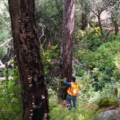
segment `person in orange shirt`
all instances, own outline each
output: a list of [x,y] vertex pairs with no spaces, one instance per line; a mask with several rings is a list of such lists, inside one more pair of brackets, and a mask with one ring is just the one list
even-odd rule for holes
[[77,78],[73,77],[71,78],[71,82],[67,82],[65,78],[64,83],[65,84],[70,87],[67,89],[67,96],[66,100],[68,104],[68,109],[71,110],[72,108],[71,100],[73,103],[73,107],[76,108],[76,97],[78,94],[79,89],[79,85],[76,81],[76,79]]

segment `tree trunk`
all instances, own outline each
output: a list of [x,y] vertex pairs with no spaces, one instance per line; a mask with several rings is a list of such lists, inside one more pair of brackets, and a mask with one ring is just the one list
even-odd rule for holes
[[40,45],[38,35],[38,30],[37,30],[35,18],[34,13],[34,0],[8,0],[9,2],[9,10],[11,18],[12,30],[14,41],[14,48],[16,52],[17,56],[18,66],[20,74],[20,78],[22,90],[23,106],[23,120],[49,120],[48,112],[48,96],[46,86],[46,82],[43,69],[42,61],[40,55],[40,51],[39,49]]
[[113,12],[111,18],[114,26],[115,34],[114,40],[116,40],[117,35],[119,31],[118,25],[119,27],[117,19],[114,15]]
[[82,24],[81,29],[84,30],[85,30],[85,29],[87,26],[87,18],[86,13],[83,13],[82,11]]
[[104,36],[103,31],[103,30],[101,22],[100,14],[97,15],[98,19],[98,23],[100,28],[101,36],[102,40]]
[[[64,0],[64,4],[63,19],[63,26],[62,41],[62,59],[63,57],[62,64],[62,71],[61,75],[63,79],[64,78],[66,77],[69,82],[71,80],[72,72],[72,58],[73,44],[73,40],[74,26],[74,22],[75,6],[75,0]],[[66,88],[62,88],[64,89],[60,89],[60,98],[61,98],[63,99],[61,100],[66,99]],[[61,86],[65,86],[64,85],[62,81]]]

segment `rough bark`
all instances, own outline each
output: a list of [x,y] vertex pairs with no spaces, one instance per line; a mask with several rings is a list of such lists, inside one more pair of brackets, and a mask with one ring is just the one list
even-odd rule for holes
[[[64,78],[66,77],[69,82],[71,80],[72,72],[72,58],[73,44],[73,40],[74,26],[74,22],[75,6],[75,0],[64,0],[64,4],[63,19],[63,26],[62,41],[62,59],[63,57],[62,64],[62,71],[61,75],[63,79]],[[60,89],[60,98],[65,99],[66,99],[66,88],[62,88],[64,89]],[[63,82],[61,83],[62,87],[64,85]]]
[[22,90],[23,106],[23,120],[49,120],[48,111],[48,96],[46,86],[46,82],[43,69],[42,60],[41,60],[39,47],[40,45],[38,36],[38,32],[35,19],[34,12],[34,0],[8,0],[9,2],[9,9],[11,20],[13,37],[14,41],[14,49],[16,50],[18,65],[19,70],[20,74],[20,78]]

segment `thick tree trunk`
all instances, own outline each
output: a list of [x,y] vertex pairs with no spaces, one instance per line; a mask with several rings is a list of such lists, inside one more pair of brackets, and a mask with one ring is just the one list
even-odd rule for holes
[[[73,44],[73,40],[74,26],[74,22],[75,6],[75,0],[64,0],[64,4],[63,19],[63,31],[62,38],[63,36],[62,41],[62,55],[63,59],[62,64],[62,71],[61,75],[63,79],[64,78],[66,77],[68,81],[70,81],[72,74],[72,58]],[[60,96],[62,99],[66,99],[66,88],[64,89],[60,89]],[[64,85],[63,82],[61,83],[62,87]]]
[[20,78],[22,90],[23,106],[23,120],[49,120],[48,113],[48,96],[46,86],[46,82],[43,69],[42,61],[40,55],[40,51],[39,49],[40,45],[38,35],[38,30],[37,30],[35,18],[34,13],[34,0],[9,0],[9,8],[11,19],[12,29],[14,41],[14,48],[16,51],[19,70],[20,74]]

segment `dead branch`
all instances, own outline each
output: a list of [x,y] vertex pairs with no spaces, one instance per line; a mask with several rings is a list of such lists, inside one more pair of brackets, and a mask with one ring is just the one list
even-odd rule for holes
[[39,38],[41,41],[41,39],[44,35],[44,29],[42,27],[42,34]]
[[3,65],[2,61],[0,59],[0,65]]
[[0,68],[0,70],[3,70],[5,67],[5,65],[1,65]]
[[12,38],[9,39],[5,41],[5,42],[0,45],[0,48],[8,44],[12,39]]
[[76,63],[80,64],[82,69],[87,70],[85,71],[90,71],[92,74],[93,71],[85,67],[79,60],[74,57],[73,58],[73,62]]

